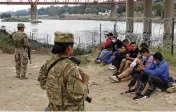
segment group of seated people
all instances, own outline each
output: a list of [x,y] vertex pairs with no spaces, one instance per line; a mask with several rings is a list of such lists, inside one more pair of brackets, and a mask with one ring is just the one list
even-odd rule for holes
[[101,50],[96,60],[96,63],[111,64],[113,64],[108,68],[115,70],[114,74],[113,75],[109,77],[110,81],[114,83],[118,83],[124,80],[132,79],[128,86],[130,88],[124,93],[135,93],[135,95],[132,99],[137,100],[149,97],[151,93],[155,90],[156,87],[164,91],[171,88],[175,89],[172,84],[170,80],[174,78],[171,78],[169,72],[169,66],[167,62],[163,57],[161,53],[159,52],[152,53],[149,49],[147,44],[146,43],[142,43],[138,49],[136,42],[132,42],[130,43],[128,39],[126,39],[122,41],[120,40],[111,33],[109,33],[106,38],[106,41]]

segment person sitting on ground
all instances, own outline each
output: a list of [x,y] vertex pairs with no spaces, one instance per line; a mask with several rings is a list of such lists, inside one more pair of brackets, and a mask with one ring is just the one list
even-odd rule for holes
[[103,44],[102,49],[106,49],[106,47],[108,47],[112,42],[113,34],[111,33],[109,33],[106,38],[106,42]]
[[117,48],[122,45],[124,44],[118,39],[116,38],[118,37],[112,37],[112,42],[108,47],[107,45],[106,49],[104,49],[101,53],[99,57],[99,62],[101,63],[102,62],[106,64],[108,64],[112,63],[112,61],[111,56],[116,54],[117,52],[116,46]]
[[[115,36],[112,40],[113,41],[112,44],[108,45],[110,46],[108,47],[112,49],[112,53],[108,55],[105,55],[104,60],[103,62],[107,65],[112,63],[113,57],[119,54],[118,49],[122,47],[120,46],[123,46],[123,42],[122,41],[118,39],[118,34],[116,38]],[[110,66],[113,67],[115,66]]]
[[113,35],[114,34],[110,33],[108,34],[107,34],[105,43],[103,45],[101,49],[101,51],[98,55],[95,62],[97,63],[101,63],[100,57],[102,57],[102,55],[105,55],[103,54],[109,51],[107,50],[108,46],[112,43],[112,39]]
[[129,52],[130,50],[131,52],[131,48],[130,41],[128,39],[124,39],[123,41],[123,45],[125,45],[125,46]]
[[[128,74],[126,75],[130,75],[131,72],[133,68],[129,67],[126,69],[126,70],[121,73],[122,76]],[[139,48],[141,49],[145,47],[146,48],[148,48],[148,45],[146,43],[142,43]],[[144,59],[142,58],[144,57],[140,56],[137,58],[141,60],[145,60],[145,57]],[[113,75],[121,75],[119,74],[117,74],[117,70]],[[119,69],[119,68],[118,67],[118,69]]]
[[[128,52],[127,47],[126,46],[128,45],[129,42],[128,39],[124,39],[123,41],[120,40],[118,38],[117,41],[114,43],[116,47],[118,49],[118,48],[121,48],[122,46],[125,47]],[[109,60],[107,60],[107,62],[109,64],[112,63],[112,61],[115,59],[115,56],[118,56],[119,54],[117,51],[116,53],[112,55],[112,57]],[[113,64],[109,67],[110,70],[113,70],[116,69],[116,65],[114,65]],[[117,61],[113,61],[116,62],[114,64],[116,63],[117,64]],[[129,49],[132,49],[128,46]],[[119,62],[121,62],[121,60]],[[118,65],[117,65],[118,66]],[[119,67],[118,68],[119,68]]]
[[113,61],[112,59],[112,66],[109,67],[110,70],[111,68],[111,70],[116,68],[117,70],[120,66],[120,64],[123,58],[125,58],[127,53],[126,47],[123,45],[120,47],[122,48],[118,48],[118,53],[117,53],[113,56],[112,57]]
[[135,92],[136,89],[135,89],[138,83],[136,83],[137,79],[137,78],[141,72],[142,71],[138,71],[137,68],[139,66],[145,66],[143,67],[148,68],[152,65],[154,58],[153,60],[153,55],[148,49],[144,47],[144,48],[141,49],[140,52],[143,58],[141,59],[143,60],[138,60],[136,61],[137,65],[134,67],[132,72],[131,75],[133,78],[129,84],[128,87],[129,87],[128,91],[124,92],[127,93],[131,93]]
[[136,100],[143,99],[143,98],[147,98],[146,92],[147,92],[152,85],[153,85],[163,90],[166,90],[168,87],[168,85],[170,81],[169,70],[169,66],[165,59],[163,59],[163,57],[161,53],[157,52],[153,55],[154,61],[150,67],[149,68],[145,68],[145,66],[139,65],[137,69],[139,71],[141,71],[141,73],[138,77],[138,78],[134,87],[134,89],[137,89],[138,86],[137,86],[139,82],[140,81],[144,83],[146,82],[145,88],[143,89],[141,93],[136,94],[136,96],[132,99]]
[[[140,52],[140,53],[142,56],[143,57],[142,60],[138,59],[136,61],[137,65],[141,65],[142,67],[142,65],[146,67],[146,68],[150,66],[151,66],[151,65],[153,62],[153,55],[154,54],[150,53],[150,51],[146,48],[145,47],[141,49]],[[121,82],[119,81],[123,80],[127,79],[130,75],[130,73],[132,77],[135,78],[135,75],[141,73],[137,71],[136,72],[136,67],[131,67],[127,68],[124,72],[119,75],[115,76],[110,76],[110,78],[112,81],[113,82]]]
[[137,48],[136,42],[131,42],[130,45],[131,45],[131,49],[126,56],[127,57],[123,59],[118,70],[115,75],[119,75],[120,74],[129,67],[131,63],[136,59],[134,58],[137,58],[139,51],[138,46]]

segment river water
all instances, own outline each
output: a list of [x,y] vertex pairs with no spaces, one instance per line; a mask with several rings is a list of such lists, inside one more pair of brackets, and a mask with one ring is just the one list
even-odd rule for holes
[[[74,33],[76,43],[92,43],[92,39],[94,43],[99,43],[100,39],[100,23],[101,25],[101,40],[104,41],[104,33],[108,31],[113,31],[115,22],[111,21],[104,21],[84,20],[42,20],[41,19],[42,23],[36,24],[32,24],[28,22],[26,23],[24,23],[26,27],[25,31],[29,36],[34,35],[33,38],[42,41],[48,41],[48,43],[53,44],[54,42],[54,32],[57,31],[71,32]],[[163,24],[157,23],[152,23],[152,34],[153,38],[160,37],[162,38],[163,32]],[[18,23],[19,22],[0,22],[0,26],[4,25],[8,31],[14,32],[13,31],[18,29],[16,27]],[[118,22],[117,21],[116,29],[119,34],[124,38],[123,32],[124,33],[125,33],[126,27],[126,22],[120,22],[122,21]],[[135,22],[134,25],[134,33],[139,34],[137,35],[142,36],[143,28],[143,23],[141,22]],[[33,35],[32,33],[33,31]]]

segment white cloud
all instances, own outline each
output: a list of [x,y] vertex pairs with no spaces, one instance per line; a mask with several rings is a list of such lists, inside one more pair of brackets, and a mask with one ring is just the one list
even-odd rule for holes
[[[0,12],[13,11],[21,10],[25,9],[29,9],[30,7],[30,5],[0,5]],[[38,9],[42,7],[47,7],[50,5],[47,5],[43,6],[38,6]]]

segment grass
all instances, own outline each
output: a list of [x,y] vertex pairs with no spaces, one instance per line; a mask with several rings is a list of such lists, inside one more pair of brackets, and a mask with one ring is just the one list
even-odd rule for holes
[[6,44],[11,45],[12,43],[12,39],[7,37],[8,38],[4,37],[1,37],[0,35],[0,46],[4,45],[8,45]]
[[12,39],[10,38],[6,38],[0,37],[0,49],[5,53],[13,53],[14,49],[13,45],[12,44]]
[[31,21],[27,18],[17,18],[11,17],[13,18],[8,18],[1,21],[3,22],[29,22]]

